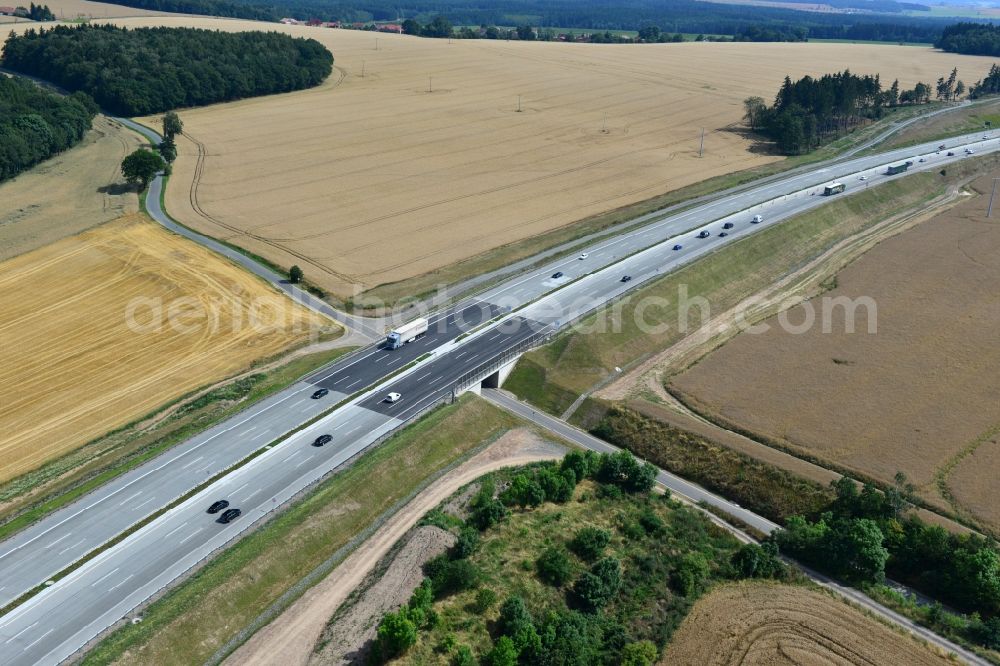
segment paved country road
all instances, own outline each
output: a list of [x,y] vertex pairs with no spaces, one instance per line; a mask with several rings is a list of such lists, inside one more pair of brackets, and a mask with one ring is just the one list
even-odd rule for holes
[[[919,638],[948,652],[952,652],[968,663],[985,666],[990,663],[973,653],[917,624],[909,619],[882,605],[855,589],[841,584],[827,576],[796,563],[802,569],[817,583],[834,591],[858,605],[905,629]],[[505,392],[491,389],[483,389],[482,395],[486,400],[579,446],[600,453],[613,453],[620,449],[555,417],[539,411]],[[715,494],[670,473],[658,468],[656,483],[694,504],[705,503],[717,508],[765,534],[769,534],[778,529],[778,525]],[[745,534],[707,511],[706,515],[716,523],[745,540]]]
[[[823,203],[827,199],[816,192],[832,179],[845,179],[848,193],[892,177],[884,175],[885,165],[914,157],[914,169],[937,169],[964,157],[960,147],[953,158],[937,154],[936,145],[926,144],[795,175],[671,215],[587,248],[586,257],[557,259],[481,293],[476,298],[433,316],[427,336],[396,351],[373,346],[329,367],[155,459],[0,544],[0,602],[8,603],[127,528],[203,482],[206,478],[274,442],[271,449],[157,519],[0,618],[0,660],[7,664],[58,663],[136,606],[294,495],[423,411],[446,399],[466,380],[580,316],[636,287],[732,242]],[[394,378],[289,437],[279,438],[365,386],[398,372]],[[225,497],[245,514],[229,526],[218,525],[204,511],[211,502]],[[965,138],[978,154],[1000,149],[997,139]],[[330,389],[330,395],[317,401],[308,396],[319,385]],[[403,394],[393,405],[379,401],[390,390]],[[322,433],[332,438],[324,447],[310,445]],[[726,238],[718,235],[727,220],[734,226]],[[765,217],[759,225],[750,223],[756,213]],[[476,329],[495,316],[498,322]],[[624,273],[634,279],[622,283]]]

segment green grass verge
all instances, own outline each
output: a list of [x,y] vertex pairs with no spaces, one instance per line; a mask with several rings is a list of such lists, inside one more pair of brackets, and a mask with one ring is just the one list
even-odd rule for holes
[[[721,313],[849,237],[893,215],[917,207],[944,192],[948,179],[932,173],[914,174],[822,206],[736,242],[632,293],[621,304],[620,326],[616,329],[606,314],[591,315],[582,322],[584,331],[566,330],[547,346],[524,355],[503,387],[552,414],[560,414],[580,395],[612,377],[615,367],[627,368],[674,344],[714,314]],[[686,330],[682,330],[680,295],[686,291],[688,298],[703,297],[710,307],[707,313],[696,307],[691,308]],[[639,326],[642,319],[650,326]],[[656,303],[652,308],[641,304]]]
[[[329,363],[354,348],[343,348],[301,356],[267,373],[257,373],[209,392],[177,410],[153,426],[142,428],[137,424],[151,419],[151,415],[111,433],[39,469],[5,483],[0,488],[0,500],[5,503],[0,516],[7,521],[0,528],[0,539],[6,538],[181,442],[241,411],[250,405],[287,387],[305,375]],[[171,408],[175,401],[160,410]]]
[[987,129],[986,122],[991,122],[990,130],[1000,130],[1000,99],[990,99],[957,109],[949,113],[940,115],[914,123],[890,138],[880,146],[866,150],[863,154],[871,154],[878,151],[909,146],[931,141],[942,141],[947,143],[948,138],[958,135]]
[[84,664],[106,664],[120,659],[161,665],[203,663],[288,589],[445,466],[477,448],[501,432],[519,424],[515,417],[471,396],[437,410],[358,459],[352,466],[321,483],[301,501],[234,545],[144,611],[142,624],[125,626],[110,635],[85,657]]

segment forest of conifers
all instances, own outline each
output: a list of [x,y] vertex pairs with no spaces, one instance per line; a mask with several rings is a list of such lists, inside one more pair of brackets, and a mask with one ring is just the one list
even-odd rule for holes
[[941,38],[934,45],[943,50],[962,54],[1000,56],[1000,26],[974,23],[961,23],[944,28]]
[[882,117],[887,109],[903,104],[928,103],[932,89],[929,84],[919,83],[911,90],[900,90],[898,81],[884,89],[878,76],[859,76],[846,71],[816,78],[808,76],[794,82],[787,76],[772,106],[767,107],[762,98],[756,97],[745,100],[747,123],[774,141],[779,151],[785,154],[798,154],[807,152],[859,125]]
[[115,114],[133,116],[312,87],[323,81],[332,71],[333,55],[319,42],[272,32],[248,32],[232,33],[186,28],[141,28],[130,30],[109,25],[81,25],[76,27],[58,26],[51,29],[29,30],[20,36],[12,34],[6,41],[1,66],[50,81],[68,90],[86,92],[103,108]]
[[25,79],[0,75],[0,182],[10,178],[55,154],[71,147],[81,140],[90,127],[97,108],[91,99],[82,93],[64,96],[45,90]]

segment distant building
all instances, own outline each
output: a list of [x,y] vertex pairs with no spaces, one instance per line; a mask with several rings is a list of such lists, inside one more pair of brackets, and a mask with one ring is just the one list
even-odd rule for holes
[[15,15],[16,9],[15,7],[8,7],[0,6],[0,15],[6,15],[11,16]]
[[305,22],[292,18],[284,18],[280,20],[280,24],[291,25],[305,25]]
[[402,27],[400,24],[392,23],[386,24],[377,24],[377,30],[383,32],[402,33]]
[[321,27],[328,28],[340,28],[341,26],[340,21],[334,21],[330,22],[325,22],[321,23]]

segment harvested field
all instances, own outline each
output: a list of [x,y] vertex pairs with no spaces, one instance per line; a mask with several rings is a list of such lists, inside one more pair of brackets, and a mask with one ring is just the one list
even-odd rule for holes
[[[993,370],[1000,362],[1000,350],[995,343],[1000,320],[995,288],[1000,276],[1000,223],[984,217],[985,200],[970,196],[964,203],[879,245],[839,273],[835,290],[788,311],[786,320],[795,326],[805,321],[807,306],[816,313],[816,325],[799,334],[784,331],[778,317],[767,319],[768,331],[758,334],[742,333],[672,381],[671,388],[695,409],[735,428],[863,476],[890,483],[896,471],[904,471],[926,500],[972,515],[993,529],[1000,527],[992,495],[1000,463],[989,451],[1000,427],[1000,378]],[[845,333],[845,310],[838,306],[824,318],[822,299],[871,297],[877,306],[877,333],[869,335],[865,310],[859,309],[854,334]],[[973,184],[978,191],[988,191],[993,179],[985,176]],[[824,334],[822,320],[829,321],[829,332]]]
[[252,362],[278,353],[308,338],[330,322],[292,303],[285,296],[234,265],[135,214],[0,263],[0,432],[5,433],[0,448],[0,481],[12,478],[74,449],[101,434],[132,421],[179,396],[247,368]]
[[[335,52],[337,73],[317,89],[181,112],[186,128],[166,200],[169,211],[185,224],[242,246],[281,265],[301,264],[310,280],[339,296],[437,271],[459,261],[694,182],[779,159],[756,151],[735,127],[742,115],[742,100],[749,95],[773,96],[784,75],[821,74],[837,68],[870,73],[877,62],[883,81],[898,77],[904,87],[936,78],[956,66],[967,81],[985,74],[992,59],[944,54],[928,48],[831,44],[713,44],[615,45],[421,39],[397,35],[291,26],[272,26],[292,34],[317,38]],[[236,29],[257,29],[260,24],[202,19],[126,20],[125,25],[162,23]],[[697,157],[701,128],[706,128],[705,157]]]
[[61,20],[69,20],[77,18],[89,18],[94,19],[128,17],[174,16],[177,14],[154,11],[114,4],[84,0],[47,0],[44,4],[48,5],[57,18]]
[[802,587],[761,582],[739,582],[720,586],[696,603],[668,646],[660,664],[698,664],[706,666],[726,666],[783,665],[814,666],[876,664],[941,665],[953,662],[907,635],[903,635],[841,601],[818,591]]
[[0,262],[138,210],[138,197],[132,188],[127,189],[119,168],[122,159],[144,143],[138,136],[102,115],[94,118],[92,129],[77,146],[42,163],[0,186]]

